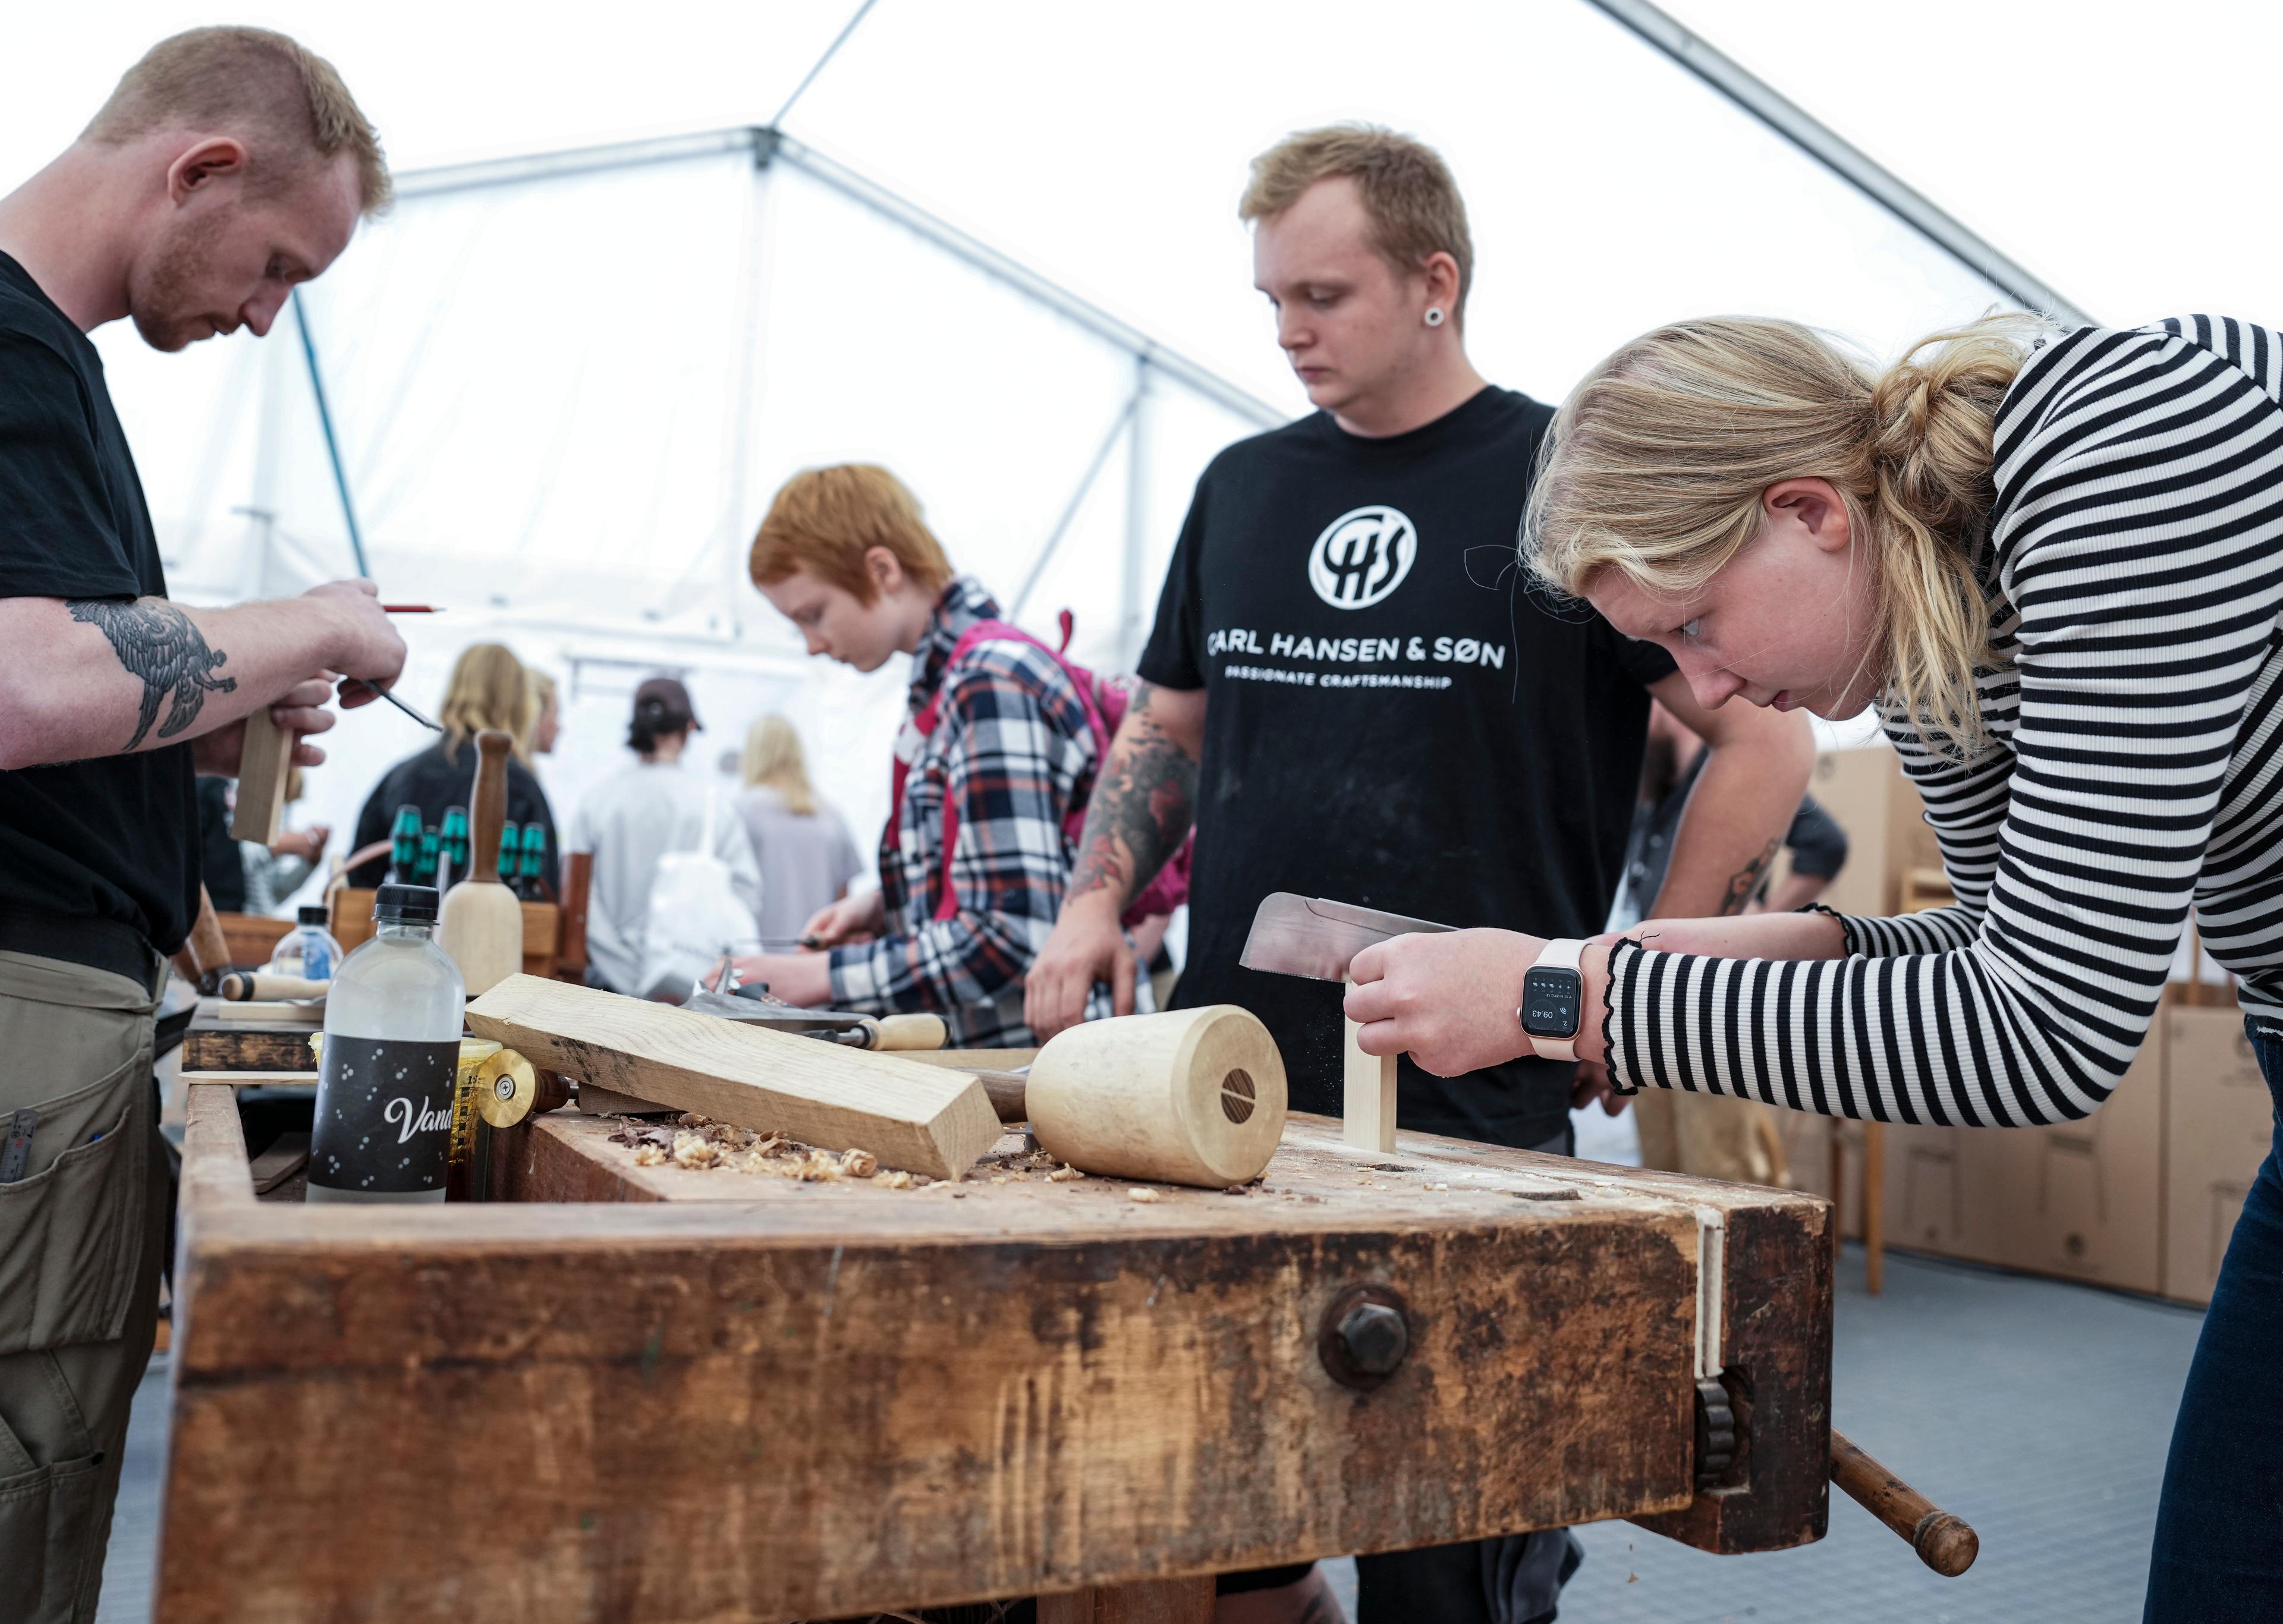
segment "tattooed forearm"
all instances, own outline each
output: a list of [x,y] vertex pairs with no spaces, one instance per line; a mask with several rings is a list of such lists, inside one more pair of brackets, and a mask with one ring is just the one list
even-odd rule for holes
[[123,667],[144,684],[137,726],[124,749],[129,752],[142,744],[168,695],[173,695],[173,706],[156,736],[162,740],[176,737],[195,724],[206,694],[235,691],[235,679],[211,675],[229,659],[226,652],[210,649],[196,626],[182,610],[164,599],[146,598],[134,601],[98,600],[69,601],[66,607],[74,620],[97,627],[111,643]]
[[1068,893],[1072,896],[1107,888],[1113,890],[1121,905],[1140,891],[1175,852],[1192,825],[1197,765],[1149,713],[1150,688],[1141,685],[1110,762],[1104,767],[1091,798]]
[[1719,912],[1719,916],[1734,916],[1741,913],[1759,885],[1761,880],[1780,847],[1780,838],[1770,840],[1759,855],[1730,877]]

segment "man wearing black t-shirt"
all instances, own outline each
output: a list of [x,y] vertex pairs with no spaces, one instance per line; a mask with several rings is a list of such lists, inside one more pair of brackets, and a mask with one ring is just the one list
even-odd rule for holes
[[43,1623],[93,1617],[130,1400],[152,1347],[165,1193],[151,1081],[154,1011],[170,953],[187,936],[199,893],[196,773],[235,773],[245,717],[259,706],[297,734],[329,728],[330,675],[393,680],[404,653],[367,582],[338,583],[294,600],[206,611],[171,603],[138,478],[88,330],[125,315],[162,351],[244,326],[265,333],[294,284],[323,272],[388,190],[377,139],[331,66],[280,35],[216,27],[165,41],[136,66],[74,145],[0,203],[0,1614]]
[[[1658,913],[1716,914],[1749,892],[1797,804],[1812,761],[1804,719],[1741,708],[1703,711],[1663,652],[1623,638],[1586,608],[1553,604],[1517,579],[1514,546],[1548,407],[1484,383],[1466,358],[1461,330],[1472,258],[1462,202],[1438,156],[1385,130],[1343,126],[1293,136],[1258,159],[1241,214],[1255,222],[1255,281],[1277,310],[1279,339],[1319,412],[1221,452],[1201,478],[1163,590],[1136,695],[1094,794],[1064,911],[1029,977],[1028,1022],[1042,1038],[1078,1020],[1087,988],[1107,980],[1126,1010],[1134,968],[1118,914],[1195,826],[1188,957],[1175,1004],[1237,1003],[1261,1016],[1282,1050],[1295,1108],[1337,1115],[1342,1079],[1342,988],[1242,969],[1237,962],[1259,898],[1280,890],[1465,925],[1583,938],[1601,929],[1621,872],[1653,693],[1707,739],[1711,750],[1679,831]],[[1359,1559],[1361,1619],[1513,1624],[1550,1616],[1575,1545],[1557,1532]],[[1402,1127],[1525,1148],[1565,1150],[1573,1067],[1531,1058],[1457,1079],[1399,1068]],[[1223,1624],[1321,1615],[1321,1580],[1302,1568],[1224,1579]]]

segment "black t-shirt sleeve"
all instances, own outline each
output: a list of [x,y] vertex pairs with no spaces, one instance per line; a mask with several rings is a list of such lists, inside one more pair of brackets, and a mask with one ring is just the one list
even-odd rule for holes
[[1836,877],[1845,864],[1849,851],[1848,836],[1836,820],[1811,796],[1804,798],[1785,839],[1792,855],[1792,869],[1796,874],[1827,880]]
[[106,494],[93,421],[78,374],[48,346],[19,333],[0,331],[0,595],[82,598],[136,597],[143,591]]
[[1198,482],[1160,593],[1154,628],[1136,669],[1141,678],[1152,684],[1179,690],[1196,690],[1206,687],[1200,586],[1200,558],[1207,521],[1208,490],[1212,470]]
[[[395,802],[391,791],[398,781],[400,767],[392,767],[370,793],[359,815],[350,849],[355,851],[391,837]],[[386,877],[390,859],[386,854],[360,864],[348,872],[348,884],[362,888],[378,887]]]

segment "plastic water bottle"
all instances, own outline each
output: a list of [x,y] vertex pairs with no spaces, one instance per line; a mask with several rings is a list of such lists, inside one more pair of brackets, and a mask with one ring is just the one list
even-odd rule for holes
[[342,961],[342,949],[328,930],[329,911],[323,905],[303,905],[298,911],[296,929],[280,939],[267,968],[273,973],[316,981],[330,981]]
[[375,935],[341,962],[329,991],[306,1197],[310,1201],[443,1201],[465,991],[458,968],[434,939],[440,898],[433,888],[384,885],[376,895]]

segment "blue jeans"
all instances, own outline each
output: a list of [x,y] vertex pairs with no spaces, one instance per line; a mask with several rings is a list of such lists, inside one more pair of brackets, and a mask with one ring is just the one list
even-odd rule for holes
[[2263,1164],[2237,1222],[2196,1348],[2173,1434],[2158,1513],[2144,1624],[2265,1624],[2283,1618],[2283,1024],[2248,1019],[2247,1030],[2279,1110],[2276,1146]]

